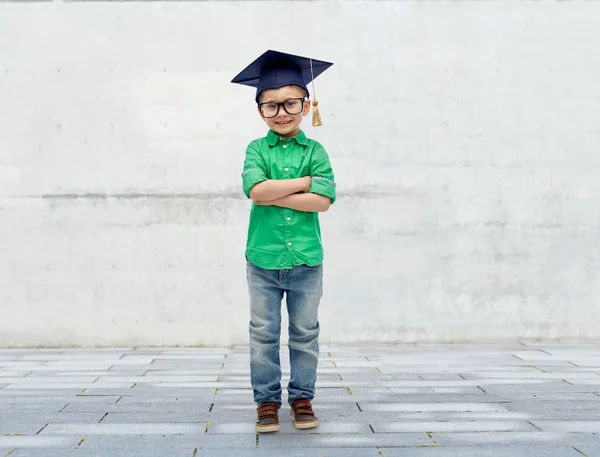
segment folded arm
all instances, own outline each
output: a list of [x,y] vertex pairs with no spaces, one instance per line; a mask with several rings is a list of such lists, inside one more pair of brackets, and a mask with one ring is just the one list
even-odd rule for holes
[[280,180],[269,180],[263,181],[253,186],[249,193],[250,197],[255,203],[264,202],[271,202],[293,194],[304,192],[308,192],[311,184],[310,176],[301,178]]
[[295,193],[297,194],[288,195],[272,201],[254,202],[258,205],[265,206],[276,206],[306,212],[324,212],[328,210],[331,202],[329,197],[312,193]]

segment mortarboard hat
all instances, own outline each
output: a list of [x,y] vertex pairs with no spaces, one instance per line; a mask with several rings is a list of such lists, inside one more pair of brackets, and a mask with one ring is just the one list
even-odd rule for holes
[[[235,77],[231,82],[257,88],[255,99],[258,103],[259,96],[262,91],[269,89],[275,89],[290,85],[294,85],[304,88],[308,93],[307,84],[312,82],[316,77],[333,65],[332,63],[305,57],[268,50],[250,64]],[[318,109],[318,102],[315,97],[313,81],[313,125],[321,125]]]

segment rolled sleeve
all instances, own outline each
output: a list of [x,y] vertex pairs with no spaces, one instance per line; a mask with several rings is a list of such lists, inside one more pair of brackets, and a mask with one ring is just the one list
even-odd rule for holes
[[327,152],[321,147],[320,147],[314,151],[310,166],[311,185],[309,192],[325,196],[330,198],[332,205],[336,199],[336,185],[333,172]]
[[246,154],[242,175],[243,191],[246,196],[250,199],[250,191],[252,187],[261,182],[267,180],[267,176],[265,163],[258,146],[254,141],[247,147]]

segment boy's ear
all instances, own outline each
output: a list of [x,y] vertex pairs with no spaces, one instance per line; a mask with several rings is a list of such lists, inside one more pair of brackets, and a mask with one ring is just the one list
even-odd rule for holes
[[310,100],[306,100],[304,103],[303,114],[303,116],[307,116],[310,112],[311,105],[311,101]]
[[257,107],[257,111],[259,115],[263,121],[266,121],[266,119],[263,115],[260,109],[260,108]]

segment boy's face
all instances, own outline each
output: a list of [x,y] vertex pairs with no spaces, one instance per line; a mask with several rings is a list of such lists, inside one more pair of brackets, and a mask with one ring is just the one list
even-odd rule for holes
[[[310,109],[310,101],[303,101],[297,99],[304,99],[306,95],[305,91],[301,88],[297,86],[287,86],[277,89],[269,89],[262,92],[260,96],[258,111],[261,117],[267,124],[269,128],[279,135],[286,138],[290,138],[296,135],[299,131],[303,116],[309,115]],[[278,110],[278,112],[274,117],[270,117]],[[282,103],[286,104],[277,106],[277,103]],[[297,114],[291,114],[286,111],[286,107],[289,112]]]

